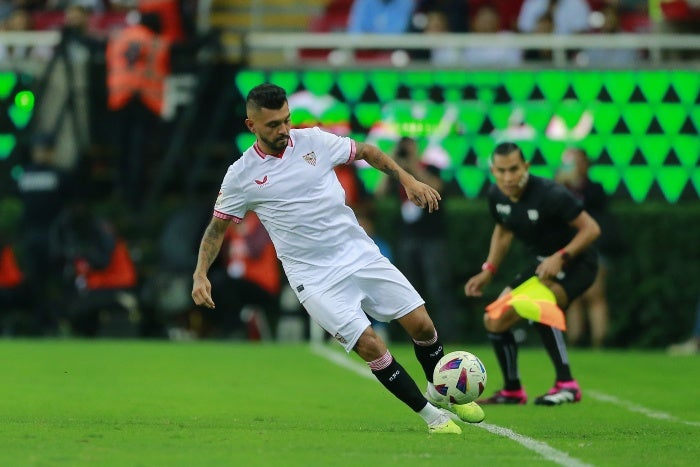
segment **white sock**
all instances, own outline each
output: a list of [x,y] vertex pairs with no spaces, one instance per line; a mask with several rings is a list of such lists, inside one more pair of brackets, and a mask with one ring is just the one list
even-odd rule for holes
[[425,420],[428,425],[433,425],[439,422],[442,422],[446,415],[442,411],[431,404],[427,403],[425,407],[417,413]]
[[439,393],[432,382],[428,382],[427,391],[428,394],[430,398],[437,401],[441,401],[445,397]]

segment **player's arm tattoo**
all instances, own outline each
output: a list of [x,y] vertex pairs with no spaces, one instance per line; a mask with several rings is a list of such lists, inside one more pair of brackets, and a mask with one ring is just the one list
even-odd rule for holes
[[200,266],[203,266],[206,271],[216,259],[219,253],[223,241],[224,235],[228,227],[229,222],[215,218],[214,217],[207,227],[203,235],[200,245],[198,262]]
[[356,159],[361,160],[365,160],[373,167],[383,172],[392,178],[398,180],[399,178],[399,167],[397,163],[375,146],[362,143],[357,143],[357,148]]

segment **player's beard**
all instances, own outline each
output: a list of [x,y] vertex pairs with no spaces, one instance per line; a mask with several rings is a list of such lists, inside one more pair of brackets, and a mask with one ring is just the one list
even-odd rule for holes
[[287,135],[283,137],[280,137],[274,140],[264,139],[266,138],[260,138],[264,144],[268,147],[273,150],[274,153],[278,154],[285,150],[288,145],[289,136]]

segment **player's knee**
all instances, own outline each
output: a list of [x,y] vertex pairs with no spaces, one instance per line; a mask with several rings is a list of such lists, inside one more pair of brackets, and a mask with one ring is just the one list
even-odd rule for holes
[[372,361],[384,355],[387,350],[386,344],[382,340],[374,331],[370,326],[361,335],[354,347],[354,351],[362,358],[366,361]]

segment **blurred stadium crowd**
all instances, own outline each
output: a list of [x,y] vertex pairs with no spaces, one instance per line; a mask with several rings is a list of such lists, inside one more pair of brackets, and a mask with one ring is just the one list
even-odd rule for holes
[[[0,191],[0,300],[2,331],[6,336],[117,336],[175,338],[303,339],[309,332],[296,299],[288,290],[267,234],[253,215],[242,224],[231,228],[212,276],[220,305],[215,312],[195,308],[189,296],[199,237],[211,211],[212,180],[217,180],[233,149],[205,143],[205,150],[221,154],[216,177],[174,183],[162,175],[181,162],[165,148],[188,145],[187,134],[178,133],[177,119],[198,103],[186,97],[193,84],[186,79],[168,81],[171,75],[207,73],[208,84],[216,81],[216,70],[245,66],[246,58],[221,57],[227,30],[239,33],[264,29],[260,24],[290,24],[285,2],[206,0],[3,0],[0,4],[0,70],[35,77],[36,111],[27,125],[12,130],[17,143],[8,156],[22,169],[3,175]],[[335,32],[391,34],[412,33],[548,34],[599,33],[696,33],[700,31],[700,1],[689,0],[305,0],[299,30],[317,33]],[[411,59],[441,65],[481,66],[539,64],[551,60],[551,51],[502,49],[488,51],[445,49],[411,51]],[[354,173],[339,173],[350,202],[371,230],[374,199]],[[641,52],[630,50],[576,50],[571,55],[572,62],[589,65],[634,64]],[[37,31],[58,31],[58,42],[33,42],[16,34]],[[240,128],[243,118],[239,104],[221,124]],[[79,86],[59,100],[55,81]],[[381,65],[388,55],[369,52],[366,58]],[[256,8],[279,23],[250,16]],[[204,120],[194,130],[202,135],[212,130]],[[181,96],[176,105],[168,104],[165,94]],[[319,59],[318,51],[309,51],[302,58]],[[72,65],[61,68],[59,58]],[[132,73],[141,66],[142,75]]]

